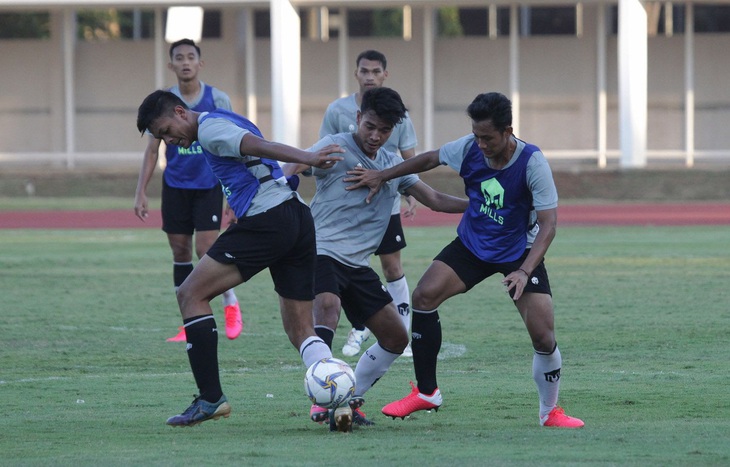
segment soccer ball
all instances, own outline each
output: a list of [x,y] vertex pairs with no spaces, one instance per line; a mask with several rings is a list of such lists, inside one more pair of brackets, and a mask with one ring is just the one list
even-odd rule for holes
[[353,370],[347,363],[339,359],[333,358],[326,358],[316,362],[309,367],[304,378],[304,386],[305,392],[309,399],[315,404],[321,407],[329,409],[334,409],[347,403],[354,394],[355,388],[355,378]]

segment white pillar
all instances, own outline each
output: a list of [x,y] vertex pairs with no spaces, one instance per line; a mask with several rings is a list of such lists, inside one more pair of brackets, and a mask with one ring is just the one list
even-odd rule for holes
[[72,169],[75,165],[75,126],[76,118],[74,83],[75,83],[75,69],[74,65],[75,61],[76,14],[74,9],[67,7],[64,11],[63,38],[64,103],[65,138],[66,160],[67,168]]
[[243,68],[243,72],[245,93],[245,114],[248,119],[255,123],[259,122],[257,113],[258,107],[256,90],[257,84],[255,71],[256,67],[255,54],[254,14],[253,7],[245,7],[241,12],[239,19],[239,31],[237,49],[243,55],[244,59],[242,64]]
[[423,114],[424,142],[423,144],[424,150],[430,150],[434,148],[434,113],[435,109],[434,100],[434,16],[434,9],[430,6],[425,6],[423,14],[424,21],[423,26],[423,42],[424,54],[423,67],[424,81]]
[[352,71],[356,68],[352,66],[349,56],[349,40],[348,17],[348,13],[346,8],[339,8],[338,36],[338,77],[339,97],[344,97],[350,94],[349,90],[350,84],[353,78]]
[[686,167],[694,167],[695,135],[695,102],[694,57],[694,16],[693,3],[688,1],[685,5],[685,90],[685,137]]
[[161,89],[165,87],[165,78],[164,74],[166,67],[165,65],[168,61],[169,54],[166,54],[164,36],[164,28],[162,18],[163,10],[159,7],[155,8],[154,15],[155,32],[154,41],[155,52],[154,56],[155,62],[154,66],[155,74],[155,89]]
[[638,168],[646,166],[647,122],[647,74],[648,64],[647,15],[641,0],[619,0],[619,36],[618,40],[619,58],[619,107],[620,145],[621,153],[620,164],[622,168]]
[[271,90],[272,98],[272,140],[298,147],[300,143],[300,110],[301,106],[300,97],[301,66],[300,19],[295,9],[288,0],[270,0],[271,10],[271,42],[272,82]]
[[607,164],[607,118],[606,51],[606,5],[599,3],[598,8],[596,37],[597,41],[597,134],[598,168],[605,168]]
[[518,6],[514,3],[510,8],[510,27],[509,50],[509,62],[510,97],[512,104],[512,119],[513,135],[520,137],[519,129],[520,123],[520,106],[519,65],[519,35]]

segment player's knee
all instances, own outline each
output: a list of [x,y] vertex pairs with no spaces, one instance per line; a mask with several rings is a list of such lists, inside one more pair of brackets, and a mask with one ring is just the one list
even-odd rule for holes
[[383,348],[387,349],[392,352],[400,354],[404,351],[408,344],[408,335],[404,328],[403,330],[393,331],[383,338],[378,337],[378,341]]
[[553,332],[544,332],[531,337],[534,350],[543,353],[549,353],[553,351],[556,344]]
[[398,258],[396,258],[385,256],[381,256],[381,264],[384,276],[388,282],[393,281],[401,278],[404,274],[401,263]]
[[438,292],[436,289],[418,285],[412,295],[412,308],[419,310],[432,310],[436,308],[440,305],[440,301]]

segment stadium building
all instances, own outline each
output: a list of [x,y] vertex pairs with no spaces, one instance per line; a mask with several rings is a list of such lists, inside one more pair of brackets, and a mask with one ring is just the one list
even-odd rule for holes
[[687,1],[585,0],[580,2],[557,0],[492,1],[488,0],[334,1],[312,0],[216,0],[195,2],[183,0],[0,0],[0,46],[4,61],[0,74],[0,164],[49,163],[71,167],[81,164],[138,163],[147,141],[135,131],[136,108],[149,91],[174,84],[174,75],[167,70],[169,40],[199,36],[204,64],[201,79],[229,93],[235,110],[257,122],[267,138],[305,147],[315,142],[326,106],[337,97],[356,91],[354,58],[365,49],[378,49],[387,56],[390,76],[385,84],[399,91],[408,107],[419,138],[418,151],[431,149],[465,134],[470,126],[464,109],[479,92],[498,91],[512,97],[516,135],[540,146],[550,160],[606,167],[635,168],[668,163],[691,167],[701,163],[730,162],[730,59],[730,0]]

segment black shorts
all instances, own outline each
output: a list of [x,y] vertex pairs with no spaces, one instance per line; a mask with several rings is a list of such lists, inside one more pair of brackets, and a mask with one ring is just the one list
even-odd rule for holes
[[223,264],[235,264],[245,282],[262,270],[268,268],[274,283],[275,290],[281,297],[296,300],[314,300],[314,278],[316,255],[316,249],[314,223],[308,206],[302,203],[295,197],[265,212],[253,216],[240,218],[221,234],[206,255]]
[[347,266],[328,256],[317,255],[315,290],[316,294],[330,292],[340,297],[342,307],[349,321],[353,323],[363,323],[377,312],[393,301],[392,297],[380,280],[379,275],[369,267],[354,268]]
[[381,242],[374,254],[377,255],[389,254],[397,252],[406,247],[406,243],[403,229],[402,227],[400,214],[393,214],[390,218],[388,226]]
[[210,189],[186,189],[170,187],[165,181],[163,176],[163,183],[161,203],[162,223],[162,230],[169,234],[182,234],[191,235],[196,231],[220,230],[222,213],[223,199],[222,188],[218,185]]
[[[482,261],[463,245],[458,237],[446,247],[433,259],[443,262],[452,268],[469,290],[485,279],[496,273],[500,273],[505,276],[519,268],[529,252],[529,248],[517,261],[503,263],[491,263]],[[523,292],[536,293],[541,293],[552,295],[547,272],[543,259],[531,274]],[[511,296],[514,289],[510,292]]]

